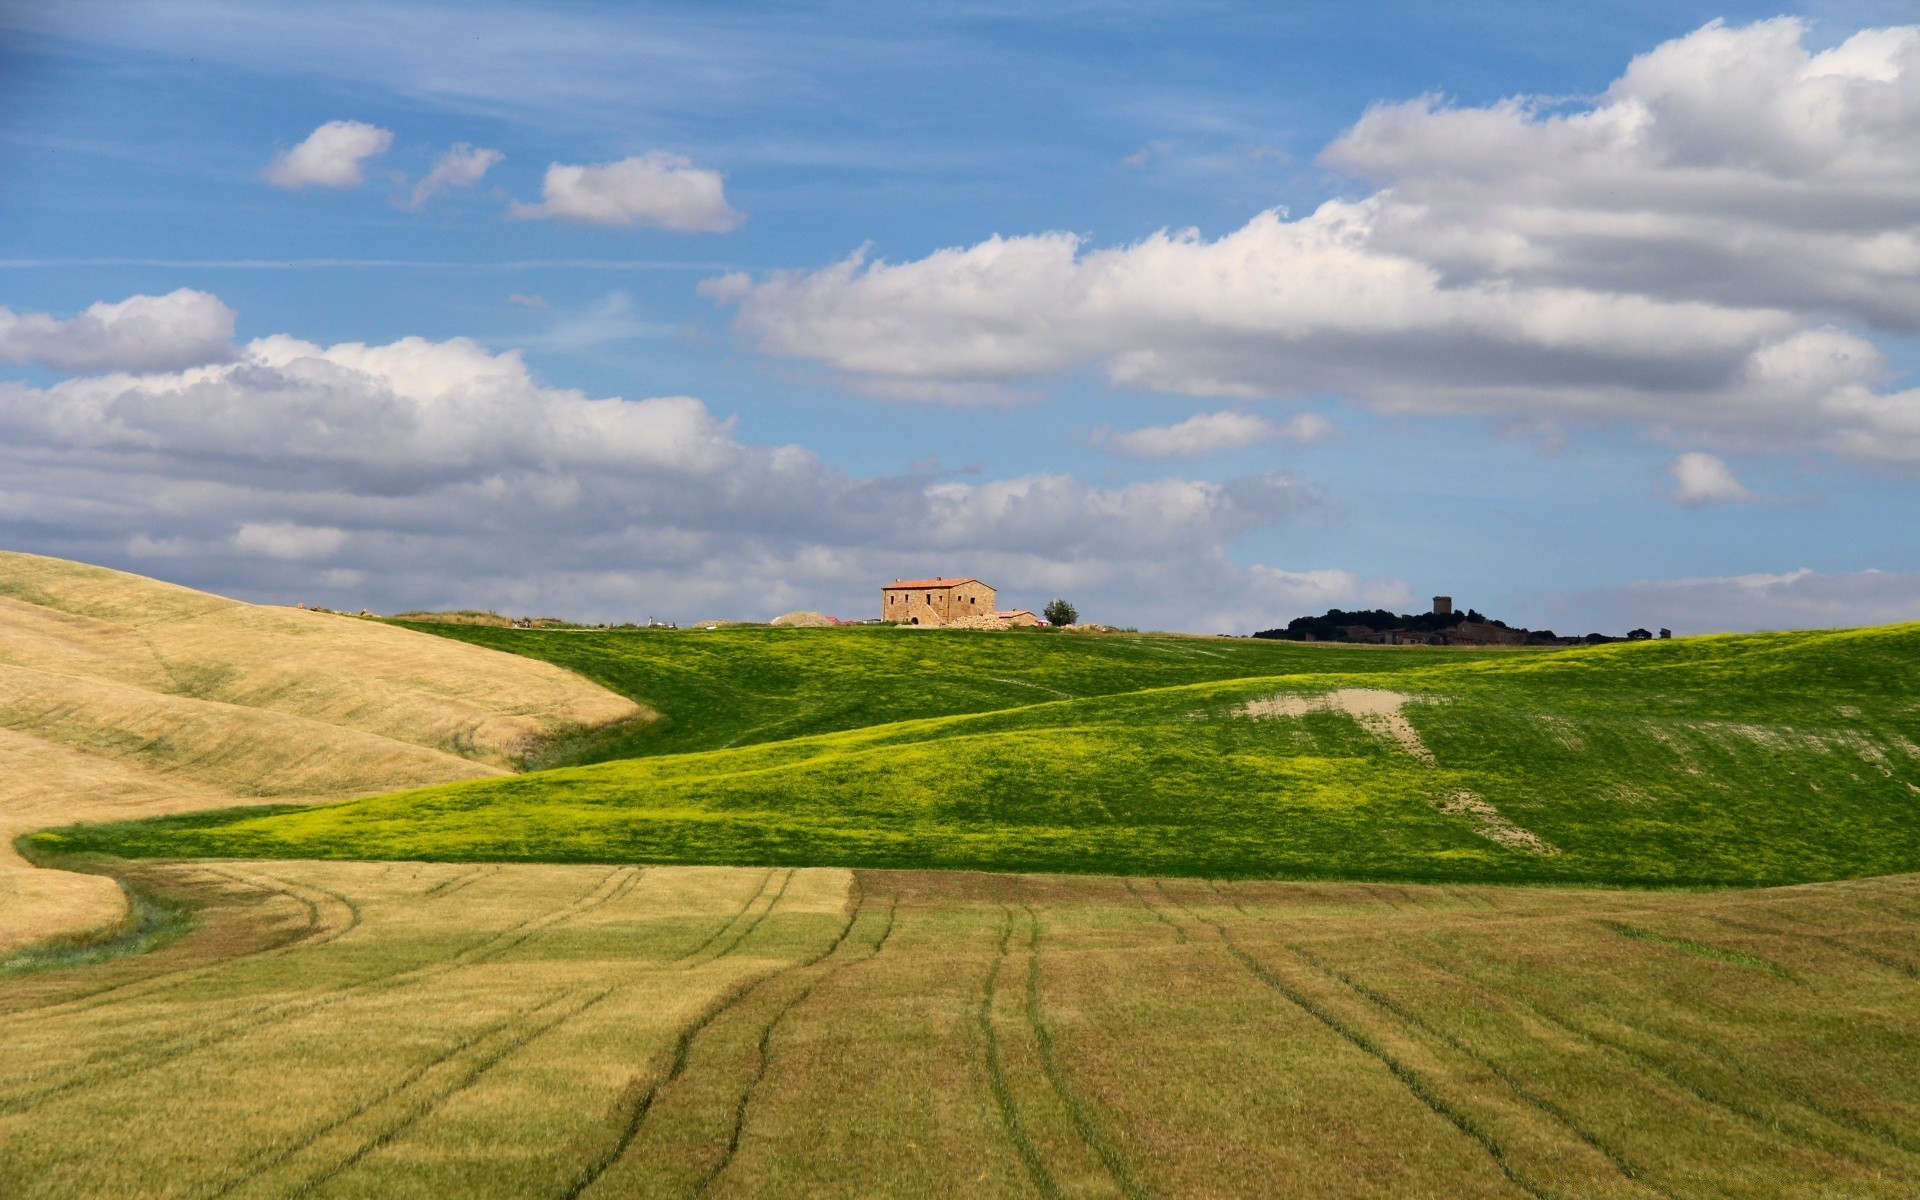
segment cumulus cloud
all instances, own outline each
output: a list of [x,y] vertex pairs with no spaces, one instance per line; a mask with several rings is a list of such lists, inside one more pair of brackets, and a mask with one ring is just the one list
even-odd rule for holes
[[679,232],[725,232],[735,228],[745,219],[725,200],[722,176],[716,171],[695,167],[689,158],[662,152],[653,152],[605,164],[585,165],[551,164],[544,177],[540,204],[514,203],[510,212],[518,218],[550,218],[610,227],[652,226]]
[[866,391],[922,399],[1011,386],[1093,364],[1115,385],[1190,395],[1250,398],[1340,393],[1381,411],[1422,415],[1485,414],[1540,423],[1627,421],[1730,445],[1821,447],[1838,453],[1920,462],[1920,390],[1888,390],[1892,369],[1865,332],[1920,328],[1920,64],[1920,29],[1867,31],[1822,54],[1805,51],[1801,24],[1785,19],[1734,29],[1715,23],[1639,57],[1598,102],[1569,112],[1526,100],[1460,110],[1431,99],[1374,108],[1326,152],[1325,161],[1380,185],[1371,195],[1328,202],[1298,220],[1274,209],[1211,241],[1194,231],[1162,231],[1131,245],[1101,248],[1067,232],[993,238],[897,264],[856,255],[818,270],[712,279],[705,293],[737,307],[736,330],[766,353],[816,360]]
[[1674,482],[1672,499],[1683,506],[1703,506],[1712,504],[1745,502],[1756,499],[1755,495],[1739,482],[1728,465],[1719,457],[1699,452],[1689,452],[1678,455],[1668,467]]
[[299,560],[325,558],[337,553],[347,542],[349,534],[338,528],[305,526],[287,522],[268,523],[248,522],[241,525],[232,539],[234,546],[244,551],[273,558]]
[[1405,588],[1332,569],[1284,570],[1235,562],[1229,550],[1240,535],[1286,521],[1315,502],[1303,485],[1277,472],[1216,481],[1165,477],[1105,488],[1060,473],[968,481],[934,473],[851,477],[799,446],[755,446],[693,397],[603,398],[540,383],[517,352],[495,353],[465,339],[324,345],[277,334],[244,344],[231,360],[173,370],[79,376],[45,387],[0,383],[0,529],[11,546],[132,566],[162,561],[166,577],[255,597],[381,608],[479,605],[592,618],[764,616],[803,605],[859,616],[874,609],[873,582],[912,572],[978,574],[992,579],[1010,602],[1037,604],[1053,594],[1071,595],[1091,617],[1152,626],[1247,630],[1285,620],[1299,604],[1353,602]]
[[1721,577],[1638,581],[1624,586],[1550,598],[1546,603],[1557,626],[1578,617],[1579,627],[1617,631],[1634,626],[1669,627],[1680,633],[1809,628],[1843,628],[1920,620],[1920,570],[1825,573],[1802,567],[1792,571]]
[[321,125],[302,142],[277,156],[264,171],[263,176],[268,183],[277,187],[296,190],[312,186],[343,188],[358,186],[364,181],[363,163],[365,159],[383,154],[390,148],[393,138],[391,131],[358,121],[336,120]]
[[118,302],[97,302],[75,317],[63,320],[46,313],[17,313],[0,305],[0,361],[36,364],[61,371],[166,370],[230,359],[236,314],[216,297],[207,293],[183,288],[163,296],[137,295]]
[[1336,434],[1333,425],[1318,414],[1304,413],[1281,425],[1249,413],[1230,410],[1197,414],[1177,424],[1119,432],[1104,427],[1093,432],[1094,445],[1135,458],[1197,457],[1222,450],[1240,448],[1282,436],[1305,443],[1327,440]]
[[426,176],[414,185],[406,206],[418,211],[433,194],[451,187],[469,187],[479,182],[491,167],[504,160],[504,155],[500,151],[458,143],[442,154]]

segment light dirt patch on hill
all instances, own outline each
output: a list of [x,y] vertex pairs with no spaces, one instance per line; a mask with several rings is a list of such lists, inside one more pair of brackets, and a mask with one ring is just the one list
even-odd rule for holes
[[547,737],[649,715],[636,704],[550,664],[354,618],[248,604],[120,572],[38,556],[0,552],[0,950],[34,939],[112,924],[124,912],[117,886],[100,878],[31,870],[12,851],[12,839],[37,827],[259,802],[333,799],[499,774]]
[[1299,717],[1313,711],[1337,711],[1351,716],[1372,734],[1395,745],[1428,766],[1438,765],[1417,730],[1406,720],[1401,710],[1406,704],[1436,702],[1432,699],[1379,689],[1342,689],[1334,692],[1310,696],[1282,694],[1259,698],[1241,704],[1233,710],[1233,716],[1249,718]]
[[[1437,703],[1439,698],[1421,697],[1380,689],[1345,689],[1313,696],[1282,694],[1258,698],[1239,705],[1233,711],[1233,716],[1253,719],[1299,717],[1315,711],[1338,711],[1349,715],[1376,737],[1397,746],[1427,767],[1438,767],[1437,760],[1401,710],[1409,703]],[[1479,835],[1509,849],[1536,855],[1556,855],[1560,850],[1536,834],[1511,821],[1491,803],[1472,791],[1458,790],[1432,801],[1444,814],[1469,819]]]
[[1458,790],[1436,800],[1434,806],[1447,815],[1465,817],[1471,820],[1480,836],[1513,850],[1541,856],[1558,855],[1561,851],[1538,835],[1514,823],[1483,797],[1471,791]]

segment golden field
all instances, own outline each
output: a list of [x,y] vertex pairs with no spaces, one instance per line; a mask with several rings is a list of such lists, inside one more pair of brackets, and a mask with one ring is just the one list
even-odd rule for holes
[[156,952],[0,980],[0,1192],[15,1197],[873,1196],[1897,1196],[1920,1190],[1920,879],[1907,877],[1712,894],[1017,876],[811,869],[223,861],[139,865],[143,885],[202,906],[193,931]]
[[35,938],[79,932],[115,923],[126,911],[119,886],[98,876],[27,869],[11,848],[16,836],[44,826],[262,802],[331,799],[505,773],[525,750],[570,731],[645,718],[642,707],[549,664],[334,614],[250,605],[102,567],[0,551],[0,911],[0,951]]

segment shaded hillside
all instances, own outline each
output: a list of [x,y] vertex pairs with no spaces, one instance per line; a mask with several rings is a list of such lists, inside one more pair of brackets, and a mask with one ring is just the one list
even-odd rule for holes
[[342,616],[250,605],[150,579],[56,559],[0,551],[0,946],[109,918],[120,912],[119,890],[107,880],[26,870],[10,852],[14,836],[42,825],[277,799],[331,799],[439,782],[501,775],[520,756],[573,729],[632,718],[641,712],[634,704],[550,665]]
[[1457,661],[1461,651],[1314,647],[1252,640],[1151,635],[983,634],[979,632],[878,627],[827,629],[746,628],[636,631],[539,631],[452,625],[419,625],[425,632],[555,663],[649,707],[663,718],[645,727],[571,745],[560,765],[744,746],[922,718],[997,711],[1047,701],[1089,698],[1182,684],[1329,670],[1360,674],[1403,669],[1414,663]]
[[[1920,869],[1920,624],[1868,630],[1729,636],[1530,654],[1408,653],[1303,646],[1209,662],[1260,674],[1201,682],[1168,681],[1153,638],[1079,651],[1066,636],[928,638],[893,630],[886,652],[981,653],[1008,679],[1064,680],[1061,654],[1110,654],[1112,692],[963,715],[917,716],[831,733],[442,786],[297,812],[219,813],[41,836],[47,851],[95,850],[125,855],[707,862],[1263,877],[1708,885],[1773,884]],[[891,686],[874,671],[824,665],[857,663],[871,645],[859,631],[787,633],[823,663],[807,686],[857,709]],[[652,641],[648,654],[699,660],[714,691],[727,686],[727,647],[759,648],[745,633],[701,632]],[[928,667],[924,689],[935,695],[949,674]],[[1126,670],[1142,671],[1143,685],[1120,691]],[[1170,641],[1183,652],[1230,645]]]

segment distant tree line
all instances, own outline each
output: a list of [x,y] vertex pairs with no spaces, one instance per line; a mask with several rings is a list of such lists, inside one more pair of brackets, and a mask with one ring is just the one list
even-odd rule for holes
[[[1581,637],[1560,637],[1551,630],[1530,630],[1485,617],[1470,607],[1466,612],[1398,614],[1383,609],[1350,611],[1331,608],[1323,615],[1295,617],[1285,627],[1262,630],[1251,635],[1256,638],[1301,641],[1349,641],[1348,627],[1363,627],[1374,631],[1399,630],[1440,633],[1467,622],[1483,623],[1524,634],[1528,644],[1562,644],[1572,642],[1592,644],[1628,640],[1595,632]],[[1635,629],[1627,638],[1636,640],[1651,637],[1650,631]]]

